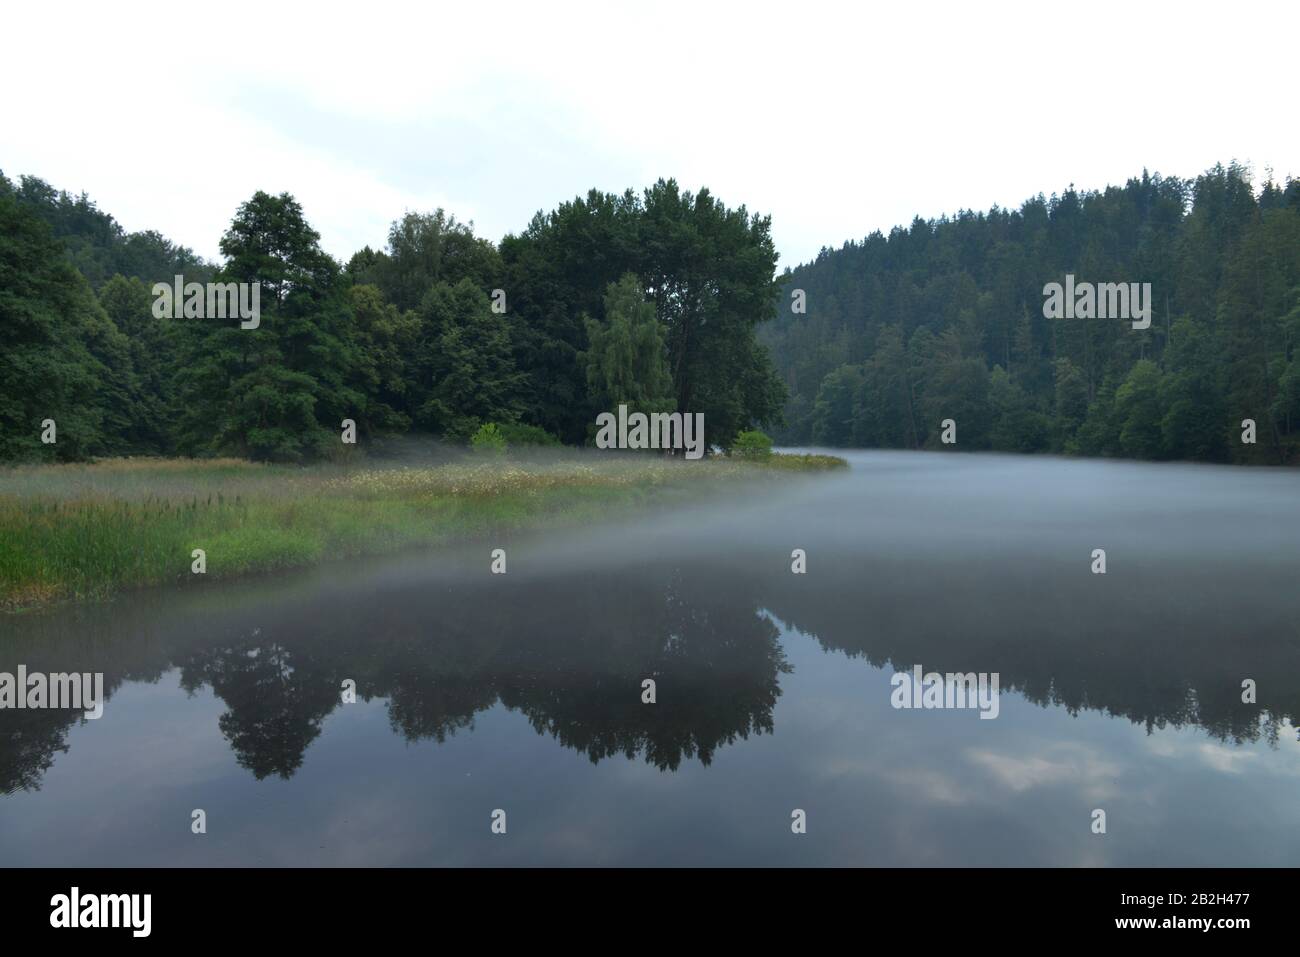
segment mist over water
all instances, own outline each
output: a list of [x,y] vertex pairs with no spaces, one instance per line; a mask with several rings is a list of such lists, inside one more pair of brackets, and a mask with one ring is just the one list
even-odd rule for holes
[[[74,711],[0,711],[0,859],[7,864],[476,864],[1287,865],[1300,854],[1300,535],[1300,472],[940,453],[859,452],[845,473],[794,478],[615,518],[604,524],[232,582],[204,582],[4,620],[0,670],[105,672],[105,716],[87,723]],[[996,720],[972,710],[894,709],[889,678],[918,664],[926,671],[999,673],[1002,695]],[[508,573],[489,574],[491,548],[507,548]],[[190,834],[193,808],[207,811],[208,834]],[[807,835],[791,834],[791,811],[807,811]],[[1094,808],[1107,811],[1107,834],[1089,831]],[[491,834],[491,813],[506,810],[508,834]],[[791,574],[791,550],[806,551],[807,573]],[[1257,682],[1258,703],[1242,704],[1242,680]],[[1092,574],[1092,551],[1106,549],[1106,575]],[[358,703],[340,702],[344,679],[356,681]],[[656,681],[657,703],[641,703],[643,679]]]

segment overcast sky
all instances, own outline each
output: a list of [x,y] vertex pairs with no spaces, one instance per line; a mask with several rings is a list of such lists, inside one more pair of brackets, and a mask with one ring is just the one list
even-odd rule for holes
[[383,246],[388,223],[404,211],[445,207],[491,240],[522,229],[534,213],[593,188],[618,192],[672,176],[692,191],[706,185],[725,202],[770,214],[782,265],[793,265],[849,238],[965,208],[1017,205],[1030,194],[1119,183],[1144,169],[1188,177],[1234,157],[1282,178],[1300,174],[1295,4],[1095,3],[1080,4],[758,3],[517,4],[313,3],[286,11],[264,2],[179,5],[26,3],[6,6],[0,74],[0,170],[37,175],[70,192],[85,191],[129,230],[153,228],[211,258],[237,206],[257,189],[295,194],[328,251],[344,259],[363,245]]

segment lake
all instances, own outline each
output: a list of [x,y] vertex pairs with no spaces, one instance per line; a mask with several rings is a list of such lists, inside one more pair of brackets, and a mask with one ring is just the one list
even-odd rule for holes
[[[206,581],[0,620],[0,672],[103,672],[107,699],[98,721],[60,709],[0,711],[0,865],[1295,865],[1300,848],[1300,475],[1297,471],[940,453],[850,452],[848,472],[796,478],[720,500],[618,516],[601,525],[230,582]],[[896,708],[894,674],[922,670],[998,676],[997,717],[974,708]],[[490,549],[507,549],[507,573],[492,574]],[[806,572],[792,573],[793,550],[803,550]],[[794,811],[802,811],[807,833],[793,833]],[[207,832],[191,832],[201,808]]]

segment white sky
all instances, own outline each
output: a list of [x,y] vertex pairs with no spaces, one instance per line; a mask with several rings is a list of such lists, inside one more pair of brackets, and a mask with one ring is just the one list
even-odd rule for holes
[[85,191],[129,230],[153,228],[211,258],[238,204],[258,189],[295,194],[328,251],[343,259],[365,244],[382,248],[388,224],[405,210],[445,207],[491,240],[523,229],[533,214],[594,187],[617,192],[672,176],[690,190],[706,185],[725,202],[770,214],[782,266],[810,259],[820,247],[963,208],[1017,205],[1031,194],[1120,183],[1143,168],[1186,177],[1235,158],[1282,178],[1300,174],[1300,128],[1294,2],[1278,3],[867,3],[592,3],[313,3],[120,4],[27,3],[0,12],[0,167],[11,179],[27,172],[73,192]]

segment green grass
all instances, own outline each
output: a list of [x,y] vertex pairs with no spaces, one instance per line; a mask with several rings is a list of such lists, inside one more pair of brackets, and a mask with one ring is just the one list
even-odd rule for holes
[[796,454],[775,453],[760,460],[756,463],[764,468],[786,471],[802,471],[811,472],[847,468],[847,460],[834,456],[815,454]]
[[471,461],[429,468],[344,466],[293,468],[227,460],[123,459],[84,465],[27,466],[0,471],[0,609],[11,612],[66,600],[105,597],[123,588],[184,581],[191,576],[192,549],[205,550],[208,577],[219,578],[524,529],[589,521],[681,494],[731,489],[737,481],[774,477],[781,471],[814,471],[844,466],[843,460],[827,456],[776,456],[754,463],[712,458],[692,463],[658,457],[585,455],[526,463],[509,459]]

